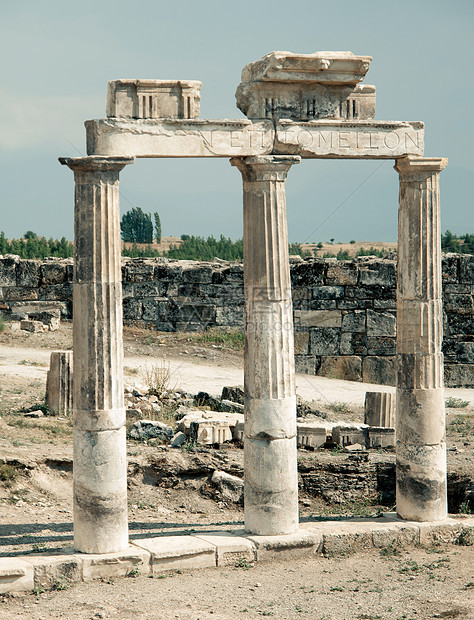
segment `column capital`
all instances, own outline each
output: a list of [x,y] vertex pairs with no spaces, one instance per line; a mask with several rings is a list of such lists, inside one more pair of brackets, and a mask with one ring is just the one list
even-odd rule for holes
[[87,156],[85,157],[62,157],[58,158],[60,163],[63,165],[67,165],[72,171],[81,171],[85,172],[94,171],[104,172],[113,171],[118,172],[124,168],[128,164],[134,163],[135,159],[134,157],[102,156]]
[[409,155],[404,157],[396,159],[394,169],[401,175],[411,174],[415,175],[420,174],[431,174],[440,172],[448,165],[448,159],[440,157],[422,157]]
[[239,169],[243,176],[244,181],[284,181],[291,166],[300,163],[302,157],[289,155],[266,155],[262,156],[254,156],[243,158],[230,158],[231,165],[235,166]]

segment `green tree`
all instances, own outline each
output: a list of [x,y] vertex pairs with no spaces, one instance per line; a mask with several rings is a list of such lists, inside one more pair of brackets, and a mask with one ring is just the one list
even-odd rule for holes
[[155,229],[155,233],[156,243],[160,245],[162,237],[162,232],[160,216],[157,212],[154,213]]
[[135,243],[153,243],[153,225],[150,213],[144,213],[140,207],[134,207],[123,215],[121,222],[121,234],[123,241]]

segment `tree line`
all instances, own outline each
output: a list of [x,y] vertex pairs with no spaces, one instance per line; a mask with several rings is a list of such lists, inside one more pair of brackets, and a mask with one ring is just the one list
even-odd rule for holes
[[[211,261],[215,258],[232,261],[243,259],[243,239],[235,241],[222,235],[217,240],[214,236],[204,237],[185,234],[181,235],[182,244],[178,245],[171,245],[168,251],[160,251],[150,245],[154,239],[161,243],[161,221],[158,213],[154,213],[153,220],[151,214],[143,212],[140,207],[136,207],[125,213],[121,221],[121,233],[123,241],[132,242],[132,247],[122,249],[122,255],[132,257],[156,257],[163,256],[175,259]],[[4,231],[0,232],[0,255],[14,254],[27,259],[42,259],[48,257],[67,258],[73,256],[73,243],[63,237],[59,240],[38,235],[29,229],[21,239],[7,240]],[[474,254],[474,234],[455,235],[449,229],[441,237],[442,251],[449,252]],[[303,249],[301,243],[293,243],[289,245],[289,255],[299,255],[303,257],[312,257],[311,251]],[[383,259],[387,251],[371,248],[368,250],[360,249],[357,255],[373,254]],[[347,261],[350,257],[347,251],[339,251],[335,258]],[[334,256],[334,254],[326,254],[322,257]]]

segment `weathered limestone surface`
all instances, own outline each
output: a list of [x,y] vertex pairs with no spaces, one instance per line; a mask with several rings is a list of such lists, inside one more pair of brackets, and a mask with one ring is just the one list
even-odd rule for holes
[[125,153],[137,157],[236,157],[266,154],[272,152],[274,139],[274,130],[272,121],[262,121],[252,122],[246,119],[214,120],[182,120],[176,119],[156,120],[150,119],[144,120],[107,118],[109,119],[91,120],[85,122],[87,138],[87,155],[112,155],[119,156]]
[[393,394],[388,392],[366,392],[364,408],[364,423],[374,427],[388,427],[395,428],[395,399]]
[[272,121],[266,120],[191,120],[169,119],[161,120],[124,118],[109,118],[85,121],[88,155],[119,156],[126,153],[136,157],[238,157],[262,155],[273,153],[298,155],[304,158],[344,158],[383,159],[400,157],[406,155],[422,155],[424,150],[424,124],[420,122],[390,121],[358,121],[323,120],[300,123],[289,120],[278,120],[275,131]]
[[72,411],[73,403],[73,355],[72,351],[53,351],[50,356],[50,368],[47,374],[46,391],[46,404],[51,412],[61,415],[67,415]]
[[424,149],[424,124],[420,122],[396,121],[354,121],[322,120],[300,123],[289,120],[279,120],[276,124],[275,153],[291,153],[299,155],[303,158],[334,158],[383,159],[400,157],[404,155],[423,155]]
[[296,449],[296,398],[294,376],[293,326],[284,181],[291,166],[300,161],[298,157],[264,156],[230,160],[242,172],[244,195],[244,275],[245,297],[245,346],[244,369],[245,391],[245,432],[244,451],[245,473],[245,529],[252,533],[262,535],[290,534],[298,529],[298,511]]
[[373,118],[375,114],[375,87],[357,84],[364,78],[372,60],[371,56],[356,56],[350,52],[318,52],[311,54],[296,54],[289,52],[271,52],[258,61],[246,65],[242,72],[242,80],[237,89],[236,94],[237,105],[248,118],[282,118],[305,121],[321,118],[366,119]]
[[179,118],[190,119],[199,117],[200,105],[200,96],[201,82],[197,81],[183,80],[126,79],[125,79],[109,81],[108,85],[106,113],[108,117],[134,118],[140,119],[151,118]]
[[125,422],[123,378],[121,256],[119,209],[119,173],[125,165],[133,162],[133,158],[85,158],[60,159],[73,170],[76,184],[75,199],[75,220],[74,320],[73,333],[74,368],[74,545],[76,550],[87,553],[110,553],[124,550],[128,546]]
[[444,405],[442,339],[441,245],[439,190],[439,174],[447,164],[447,159],[407,157],[397,161],[395,168],[400,175],[399,238],[399,262],[397,304],[397,350],[398,366],[397,389],[397,512],[404,520],[431,521],[445,519],[447,512],[445,421]]

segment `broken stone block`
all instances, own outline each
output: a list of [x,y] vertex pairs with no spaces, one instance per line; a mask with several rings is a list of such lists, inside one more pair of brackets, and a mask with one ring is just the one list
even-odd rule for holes
[[364,423],[372,427],[386,427],[395,428],[395,394],[387,392],[366,392],[364,408]]
[[314,423],[307,422],[303,423],[297,423],[297,437],[298,447],[309,448],[316,448],[320,447],[326,443],[328,431],[327,428],[319,423]]
[[16,558],[0,558],[0,594],[18,591],[24,591],[33,590],[34,586],[34,571],[33,567],[29,562]]
[[245,442],[244,441],[244,422],[238,422],[235,426],[233,432],[233,436],[234,440],[238,441],[241,443]]
[[372,60],[371,56],[356,56],[351,52],[318,52],[311,54],[296,54],[288,52],[275,51],[244,67],[241,80],[236,92],[237,105],[249,119],[289,119],[295,121],[308,121],[326,118],[346,120],[365,120],[375,118],[375,87],[357,84],[363,80]]
[[226,400],[243,405],[244,403],[244,392],[242,388],[238,387],[234,387],[224,386],[222,390],[221,396],[221,400]]
[[243,415],[238,413],[211,412],[198,410],[190,412],[180,420],[178,428],[193,440],[202,445],[209,445],[227,442],[232,440],[234,427],[239,420],[243,421]]
[[363,446],[368,446],[368,433],[369,427],[364,424],[340,424],[333,427],[332,432],[333,441],[338,445],[345,447],[350,445],[359,444]]
[[43,411],[39,410],[34,410],[36,411],[31,411],[24,414],[24,417],[31,418],[39,418],[44,416],[44,415]]
[[221,400],[220,407],[220,408],[222,412],[233,413],[231,412],[239,413],[243,413],[244,411],[244,405],[224,399],[225,400]]
[[107,102],[106,117],[145,119],[174,118],[189,119],[199,118],[200,110],[200,92],[202,83],[198,81],[184,80],[125,79],[121,79],[108,82]]
[[33,333],[37,332],[41,332],[45,331],[45,328],[42,322],[27,319],[20,321],[20,329],[26,331]]
[[180,447],[185,443],[187,438],[185,433],[179,431],[173,438],[171,442],[171,447],[176,448]]
[[153,438],[159,438],[165,441],[169,441],[173,436],[173,428],[159,421],[141,420],[134,423],[130,433],[130,437],[137,440],[144,441]]
[[73,355],[72,351],[53,351],[50,356],[50,368],[47,374],[46,389],[46,404],[51,412],[60,415],[67,415],[72,411],[73,403]]
[[60,309],[52,309],[50,310],[41,311],[35,312],[31,312],[27,315],[29,319],[35,321],[40,321],[50,331],[58,331],[60,324]]
[[34,571],[34,588],[52,588],[57,585],[62,584],[66,587],[71,584],[82,580],[82,560],[75,555],[71,547],[71,553],[61,555],[29,556],[27,561],[33,565]]
[[198,423],[199,424],[197,432],[197,443],[203,445],[208,445],[219,444],[231,441],[233,437],[229,421],[215,420],[206,420]]
[[83,573],[83,581],[87,582],[97,579],[107,580],[112,578],[123,577],[130,575],[148,575],[150,572],[150,556],[148,552],[136,544],[131,544],[124,550],[119,552],[99,554],[75,554],[81,560]]
[[355,444],[346,445],[345,450],[349,452],[354,452],[361,451],[365,450],[365,446],[363,446],[359,443],[357,443]]
[[219,409],[220,403],[219,399],[211,395],[206,392],[200,391],[195,395],[194,400],[196,405],[203,407],[208,407],[216,411]]
[[377,427],[371,426],[368,431],[369,435],[369,444],[370,448],[386,448],[395,449],[395,428]]
[[215,485],[224,498],[226,498],[236,503],[243,503],[244,482],[242,479],[219,470],[215,470],[211,478],[211,482]]

